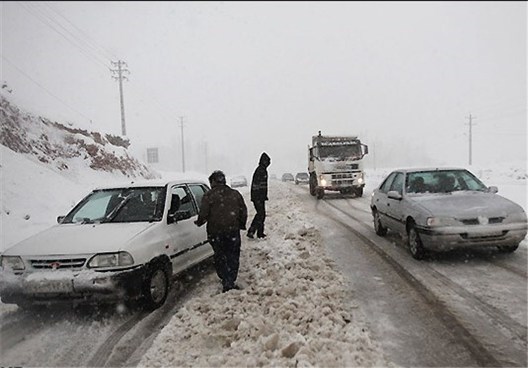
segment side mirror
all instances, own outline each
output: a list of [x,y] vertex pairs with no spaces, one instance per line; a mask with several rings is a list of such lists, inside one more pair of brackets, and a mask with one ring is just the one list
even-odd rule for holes
[[364,151],[363,155],[365,155],[369,153],[368,148],[368,146],[367,145],[363,145],[364,149]]
[[57,219],[57,223],[61,224],[65,217],[66,216],[58,216]]
[[488,192],[492,193],[493,194],[498,193],[498,187],[494,186],[490,186],[489,188],[488,186]]
[[397,200],[401,200],[402,199],[402,195],[399,192],[395,191],[389,191],[387,195],[388,195],[388,198]]

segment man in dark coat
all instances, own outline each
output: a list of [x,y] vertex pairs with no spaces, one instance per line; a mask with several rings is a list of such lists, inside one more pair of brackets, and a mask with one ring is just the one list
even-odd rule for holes
[[207,222],[207,231],[209,241],[214,251],[214,262],[217,274],[221,280],[224,292],[234,289],[239,289],[235,282],[238,275],[241,240],[240,235],[240,230],[246,230],[247,212],[247,208],[242,196],[238,191],[233,189],[226,185],[226,179],[223,171],[217,170],[210,175],[209,180],[212,189],[205,193],[202,199],[200,212],[198,218],[195,222],[196,226],[201,226]]
[[260,157],[258,165],[252,177],[251,192],[251,201],[253,202],[256,212],[247,234],[248,238],[253,238],[256,232],[258,238],[264,238],[267,236],[264,232],[264,223],[266,215],[265,206],[265,201],[268,200],[268,177],[267,168],[271,162],[270,158],[264,151]]

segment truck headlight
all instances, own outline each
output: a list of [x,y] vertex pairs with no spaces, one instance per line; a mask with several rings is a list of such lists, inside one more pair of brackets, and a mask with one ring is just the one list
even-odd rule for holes
[[97,254],[93,257],[92,257],[88,263],[88,268],[102,268],[117,267],[130,266],[134,264],[133,257],[127,252],[121,251],[123,252],[109,253],[101,254]]
[[454,226],[459,225],[459,223],[455,218],[449,217],[428,217],[426,221],[427,226],[435,227],[444,226]]
[[21,257],[17,256],[2,256],[0,257],[1,267],[5,270],[20,271],[25,269],[25,267],[24,262],[23,262]]

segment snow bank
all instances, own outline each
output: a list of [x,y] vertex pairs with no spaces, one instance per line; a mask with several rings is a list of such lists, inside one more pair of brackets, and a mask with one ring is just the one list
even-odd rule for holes
[[[222,293],[218,277],[214,274],[202,281],[197,295],[179,310],[167,326],[163,329],[139,364],[145,367],[178,366],[388,366],[378,347],[370,339],[368,328],[360,323],[345,307],[346,287],[332,260],[327,258],[318,230],[311,225],[286,187],[271,183],[274,196],[283,200],[270,202],[266,224],[268,230],[268,238],[264,240],[249,240],[243,235],[240,272],[238,282],[242,289]],[[250,217],[254,212],[249,201]]]

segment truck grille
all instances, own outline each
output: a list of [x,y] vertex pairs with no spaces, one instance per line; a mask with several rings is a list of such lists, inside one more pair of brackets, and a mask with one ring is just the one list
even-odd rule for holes
[[30,261],[33,268],[38,269],[78,269],[82,268],[86,261],[86,258],[71,258],[69,259],[31,259]]

